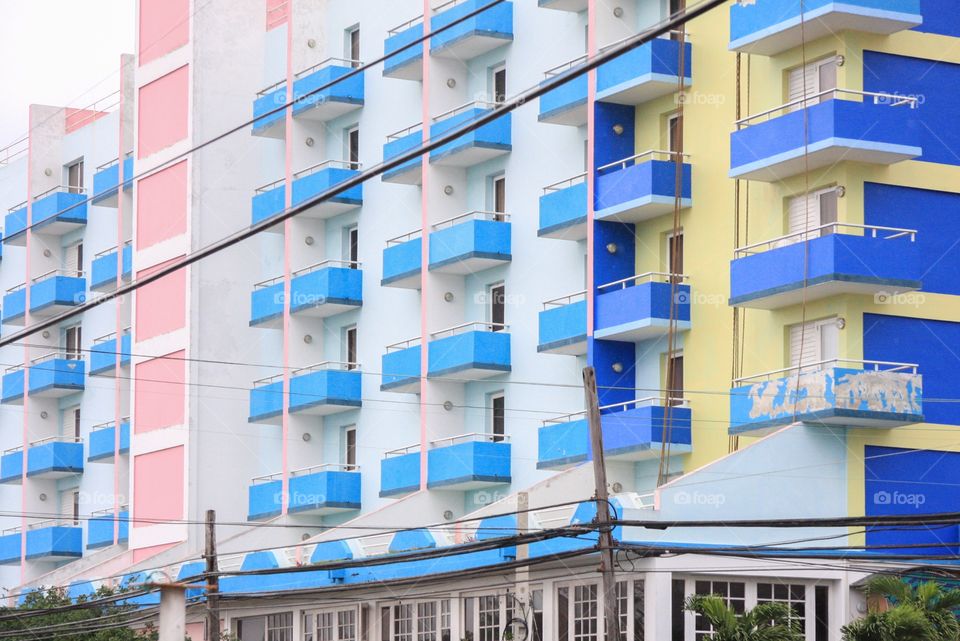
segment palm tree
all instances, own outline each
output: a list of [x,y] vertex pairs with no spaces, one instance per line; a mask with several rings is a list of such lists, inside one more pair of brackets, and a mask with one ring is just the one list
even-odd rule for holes
[[841,628],[842,637],[843,641],[937,641],[941,638],[923,612],[911,605],[898,605],[887,611],[883,612],[873,612]]
[[713,595],[693,595],[686,601],[685,608],[706,618],[713,628],[712,641],[803,641],[804,636],[797,621],[791,616],[792,610],[788,604],[775,602],[761,603],[739,617],[720,596]]
[[[848,627],[857,631],[871,629],[878,630],[884,626],[894,624],[914,628],[913,636],[897,636],[896,639],[931,639],[935,641],[960,641],[960,624],[955,613],[960,607],[960,590],[953,589],[944,591],[938,582],[930,581],[915,585],[903,581],[900,577],[889,575],[881,575],[873,578],[867,583],[866,592],[867,596],[882,597],[892,604],[893,608],[884,613],[873,613]],[[918,615],[927,623],[933,637],[926,636],[915,623]],[[875,638],[869,637],[851,637],[852,640]],[[885,617],[882,615],[897,612],[897,614]]]

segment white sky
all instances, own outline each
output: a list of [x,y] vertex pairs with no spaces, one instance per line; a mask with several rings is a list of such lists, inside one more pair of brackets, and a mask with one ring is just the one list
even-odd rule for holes
[[120,54],[134,52],[134,20],[135,0],[0,0],[0,149],[27,132],[28,123],[28,106],[35,103],[62,106],[84,107],[118,89]]

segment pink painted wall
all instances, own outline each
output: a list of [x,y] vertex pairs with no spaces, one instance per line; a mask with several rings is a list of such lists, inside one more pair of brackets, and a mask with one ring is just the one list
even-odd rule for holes
[[145,178],[138,182],[137,197],[137,249],[142,250],[159,242],[186,233],[186,225],[188,190],[188,161],[184,160]]
[[190,17],[189,8],[189,0],[139,0],[139,64],[142,65],[173,51],[187,44],[189,40]]
[[185,636],[189,638],[193,641],[200,641],[204,639],[205,625],[203,622],[194,622],[185,624]]
[[108,112],[82,109],[65,108],[65,131],[67,134],[71,133],[108,115]]
[[135,364],[135,408],[134,425],[135,433],[140,434],[154,430],[182,424],[185,419],[185,378],[186,372],[185,351],[180,351],[168,355]]
[[138,150],[138,157],[143,158],[168,147],[186,138],[188,133],[189,93],[189,65],[185,65],[147,84],[140,88],[137,102],[139,127]]
[[[138,563],[173,547],[177,543],[169,543],[137,549],[133,551],[133,563]],[[203,639],[202,635],[199,637],[191,637],[191,639]]]
[[268,31],[287,22],[290,14],[290,0],[266,0],[266,30]]
[[177,446],[166,449],[139,455],[134,457],[134,500],[133,511],[134,527],[148,527],[156,523],[150,521],[161,521],[182,520],[184,516],[184,446]]
[[[185,327],[186,313],[186,269],[180,269],[142,287],[136,294],[136,310],[135,339],[139,342]],[[166,266],[180,260],[176,258],[136,273],[138,280]]]

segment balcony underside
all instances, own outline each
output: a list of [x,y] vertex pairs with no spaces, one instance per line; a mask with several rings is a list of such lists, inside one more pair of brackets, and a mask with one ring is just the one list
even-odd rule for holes
[[793,176],[835,165],[842,162],[856,162],[880,165],[889,165],[919,157],[923,150],[919,147],[899,144],[850,139],[830,138],[822,141],[813,142],[805,149],[801,147],[731,169],[729,177],[746,180],[755,180],[763,182],[777,182]]
[[[629,342],[637,342],[661,336],[665,336],[669,333],[670,321],[666,318],[643,318],[636,321],[605,328],[597,328],[594,332],[594,337],[599,339]],[[691,327],[690,321],[677,320],[675,324],[676,331],[688,331]]]
[[386,287],[392,287],[419,290],[421,285],[421,271],[419,268],[413,271],[402,274],[395,275],[389,278],[385,278],[381,280],[381,286]]
[[416,162],[414,166],[400,166],[381,175],[381,181],[394,184],[415,185],[422,185],[422,166],[420,162]]
[[870,280],[868,277],[843,274],[830,274],[824,276],[788,284],[779,288],[757,292],[730,299],[730,305],[750,308],[771,310],[842,295],[891,296],[920,289],[921,281],[909,280],[898,281],[885,279]]
[[586,334],[545,344],[538,345],[537,350],[540,353],[583,356],[587,354],[587,339]]
[[575,12],[581,12],[586,10],[588,5],[587,0],[538,0],[538,6],[542,8],[566,11]]
[[[626,105],[639,105],[659,97],[672,94],[678,90],[678,77],[656,73],[650,73],[635,78],[597,93],[597,101]],[[689,77],[684,80],[684,88],[692,87],[692,81]]]
[[588,116],[588,111],[586,99],[582,101],[577,101],[538,115],[539,122],[553,124],[578,127],[586,125]]
[[[628,223],[636,223],[652,219],[673,212],[675,208],[675,197],[651,194],[645,197],[623,203],[618,205],[607,207],[596,212],[596,220]],[[692,206],[692,198],[682,198],[680,202],[681,209],[686,209]]]
[[538,230],[538,237],[562,240],[576,241],[585,240],[587,236],[587,230],[586,217],[573,219],[568,222],[558,224]]
[[501,156],[511,152],[511,145],[504,144],[477,142],[470,142],[455,148],[446,150],[438,155],[431,155],[430,163],[440,166],[464,168],[473,166]]

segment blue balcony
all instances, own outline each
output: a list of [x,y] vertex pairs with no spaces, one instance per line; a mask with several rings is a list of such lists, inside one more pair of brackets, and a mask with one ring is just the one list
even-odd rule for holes
[[55,398],[75,393],[83,390],[85,385],[86,364],[84,360],[70,357],[64,354],[55,353],[33,360],[29,370],[29,394],[33,397]]
[[[111,422],[94,426],[89,433],[87,462],[113,463],[116,448],[116,431],[115,424]],[[128,454],[130,447],[130,423],[128,418],[120,421],[119,450],[120,455]]]
[[[668,407],[662,398],[648,398],[602,408],[601,423],[603,435],[605,458],[612,460],[635,461],[659,457],[665,432],[669,432],[671,455],[679,455],[691,452],[691,409],[676,401]],[[592,453],[586,416],[583,412],[545,421],[538,434],[538,451],[537,468],[542,469],[561,469],[592,460]],[[664,429],[669,423],[669,430]]]
[[324,318],[359,308],[362,304],[362,271],[357,263],[329,260],[293,273],[290,286],[291,298],[289,307],[291,314]]
[[[538,118],[540,122],[578,127],[586,125],[588,112],[587,106],[588,80],[587,75],[580,75],[540,96]],[[553,68],[545,72],[546,81],[579,65],[585,60],[585,56],[581,56],[573,60]]]
[[432,333],[428,348],[428,377],[438,377],[456,375],[457,378],[472,379],[496,376],[511,371],[510,336],[505,326],[490,323],[473,322]]
[[427,486],[431,489],[456,490],[472,490],[502,484],[508,484],[511,480],[511,446],[504,437],[490,434],[468,434],[434,441],[429,444],[427,467]]
[[381,461],[381,472],[380,476],[381,488],[379,494],[382,497],[398,498],[418,491],[420,487],[421,461],[421,453],[418,444],[405,448],[386,452],[384,457]]
[[922,377],[918,374],[916,365],[880,362],[835,360],[797,368],[791,368],[740,379],[730,393],[730,434],[764,434],[778,427],[796,422],[805,422],[862,428],[890,428],[923,422]]
[[511,225],[506,214],[486,212],[471,212],[434,225],[429,242],[429,271],[462,275],[471,274],[507,263],[511,260]]
[[35,278],[30,287],[30,311],[33,315],[43,317],[53,316],[71,308],[78,306],[86,301],[86,279],[72,271],[63,271],[57,270]]
[[572,178],[547,186],[539,200],[539,217],[538,236],[548,238],[568,240],[584,240],[587,235],[587,195],[586,174],[581,174]]
[[[327,161],[299,172],[293,175],[292,191],[292,206],[298,205],[314,197],[355,176],[359,173],[357,164],[343,161]],[[254,224],[284,212],[285,192],[286,188],[283,179],[257,189],[252,202],[252,223]],[[326,201],[312,207],[299,215],[309,218],[325,219],[344,213],[362,205],[362,185],[357,185]],[[276,225],[268,230],[277,233],[282,233],[284,225]]]
[[731,290],[730,305],[764,309],[775,309],[837,295],[852,294],[889,296],[920,288],[923,269],[919,248],[914,241],[915,231],[835,223],[819,228],[748,246],[738,250],[730,268]]
[[[87,207],[85,193],[77,193],[66,187],[56,187],[34,198],[30,217],[34,233],[40,233],[52,235],[62,235],[87,224]],[[5,228],[3,242],[11,245],[24,246],[26,242],[27,214],[27,205],[24,203],[9,210],[5,220]]]
[[[496,119],[437,148],[430,152],[430,162],[439,165],[465,168],[470,167],[510,152],[512,148],[511,115],[508,113]],[[480,102],[472,102],[435,117],[430,132],[431,139],[436,140],[445,134],[465,125],[490,111],[494,105]]]
[[545,302],[543,311],[539,312],[539,331],[538,352],[545,353],[575,355],[585,355],[587,351],[587,303],[585,299],[586,291]]
[[419,337],[392,345],[387,346],[386,351],[382,357],[382,376],[381,391],[388,391],[404,393],[418,393],[420,389],[420,379],[422,350]]
[[[348,78],[344,77],[354,70],[354,61],[330,58],[300,72],[295,75],[293,96],[295,103],[293,109],[293,117],[322,122],[328,121],[360,108],[364,103],[364,73],[360,72]],[[253,135],[282,138],[285,130],[285,111],[280,111],[271,115],[266,114],[287,102],[286,82],[280,82],[258,93],[253,105],[253,116],[258,119],[253,128]],[[333,83],[327,88],[317,91],[320,87]]]
[[[677,183],[677,166],[673,152],[649,151],[642,154],[600,167],[596,177],[596,219],[601,220],[628,223],[640,222],[673,212],[676,205]],[[680,208],[688,208],[692,205],[691,192],[692,172],[690,164],[683,163],[680,183],[681,193]]]
[[[513,41],[513,3],[508,1],[484,11],[445,31],[431,37],[431,55],[450,58],[460,61],[467,61]],[[454,0],[439,7],[440,11],[431,18],[431,31],[436,31],[444,27],[489,3],[485,0]]]
[[62,523],[41,522],[28,528],[26,535],[26,559],[54,562],[80,558],[83,550],[82,541],[82,527],[69,522]]
[[399,49],[423,37],[423,16],[418,17],[390,30],[384,44],[384,54],[390,57],[384,62],[383,77],[411,80],[422,80],[423,42],[397,53]]
[[923,20],[920,0],[847,0],[840,2],[832,0],[776,0],[772,2],[760,2],[747,5],[735,4],[730,7],[730,49],[754,54],[775,55],[799,45],[804,39],[809,42],[848,30],[885,35],[919,26]]
[[[112,291],[117,287],[118,255],[118,248],[113,248],[95,255],[91,267],[90,290],[99,291],[105,292]],[[132,273],[132,246],[129,240],[122,246],[120,260],[121,275],[122,281],[129,281]]]
[[288,512],[304,514],[325,515],[361,509],[361,474],[357,466],[337,465],[328,464],[290,472],[289,486]]
[[129,511],[123,508],[116,517],[112,509],[92,514],[88,522],[87,549],[95,549],[114,545],[115,526],[119,528],[117,532],[118,543],[126,543],[129,538]]
[[345,363],[325,362],[313,366],[293,371],[290,380],[289,412],[317,415],[327,415],[341,412],[361,406],[361,373],[356,363]]
[[248,489],[248,520],[256,521],[269,519],[282,514],[282,473],[254,478]]
[[9,404],[22,404],[25,393],[25,369],[21,366],[14,366],[6,369],[2,379],[2,395],[0,395],[0,403]]
[[[597,101],[628,105],[638,105],[662,96],[676,93],[680,79],[680,42],[667,38],[657,38],[638,47],[602,65],[597,71]],[[684,45],[684,62],[683,85],[688,88],[692,82],[692,47],[687,41]]]
[[[383,149],[383,155],[384,161],[388,161],[414,149],[420,146],[423,141],[422,124],[417,124],[389,135]],[[381,174],[381,181],[398,184],[420,185],[422,181],[422,163],[420,157],[407,161]]]
[[119,190],[121,183],[124,192],[130,191],[133,185],[134,167],[132,154],[128,154],[121,163],[119,159],[115,159],[109,163],[99,166],[93,176],[93,187],[92,204],[107,207],[117,207]]
[[921,126],[916,120],[915,99],[892,96],[865,96],[846,90],[836,90],[823,96],[821,103],[801,109],[796,105],[782,107],[762,115],[740,121],[738,130],[731,133],[731,178],[772,182],[846,161],[886,165],[918,157],[923,153],[920,144]]
[[116,333],[94,340],[89,356],[90,362],[89,376],[111,376],[115,374],[118,354],[121,368],[129,367],[131,360],[131,336],[128,329],[122,333],[118,343]]
[[249,395],[249,413],[248,422],[255,423],[280,424],[284,405],[284,396],[282,374],[255,381]]
[[597,287],[595,306],[595,323],[594,336],[601,339],[636,342],[668,334],[672,307],[677,331],[690,329],[690,286],[682,284],[683,276],[658,273],[647,273]]
[[387,246],[383,252],[383,277],[380,285],[393,287],[413,289],[420,289],[422,265],[422,241],[421,232],[418,230],[387,241]]
[[586,10],[588,6],[588,0],[538,0],[538,6],[542,8],[567,11],[579,13]]
[[24,283],[8,290],[3,297],[2,306],[2,320],[3,324],[14,325],[23,325],[25,321],[26,301],[26,284]]
[[22,534],[18,528],[13,531],[8,530],[0,535],[0,565],[20,564],[22,548]]
[[55,479],[82,474],[84,461],[83,448],[83,441],[60,436],[30,443],[27,452],[27,476],[32,478]]
[[24,458],[22,448],[18,447],[4,451],[0,459],[0,483],[19,484],[22,482]]

